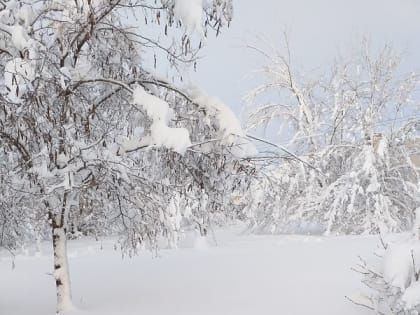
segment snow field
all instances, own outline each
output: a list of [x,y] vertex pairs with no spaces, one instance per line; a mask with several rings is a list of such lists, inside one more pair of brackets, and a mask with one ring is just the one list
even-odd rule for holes
[[[278,236],[240,236],[233,232],[221,231],[216,234],[218,246],[209,238],[209,246],[204,246],[203,241],[197,242],[189,238],[182,241],[178,250],[161,250],[157,257],[146,251],[133,258],[121,258],[120,252],[114,250],[112,241],[95,242],[86,240],[69,242],[69,257],[74,303],[78,309],[68,313],[72,315],[132,315],[136,314],[159,315],[222,315],[281,314],[285,315],[312,314],[316,315],[333,314],[347,315],[366,314],[370,312],[348,302],[344,297],[360,289],[360,276],[349,269],[357,262],[357,255],[370,256],[377,243],[377,238],[372,236],[350,237]],[[3,255],[0,264],[1,283],[0,288],[0,315],[44,315],[55,314],[55,286],[51,274],[52,260],[49,248],[44,247],[41,254],[29,253],[16,257],[13,271],[11,259]]]

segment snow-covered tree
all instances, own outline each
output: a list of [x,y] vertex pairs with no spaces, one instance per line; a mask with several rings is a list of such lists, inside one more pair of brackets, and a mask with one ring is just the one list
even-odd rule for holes
[[[1,245],[12,248],[29,234],[40,237],[50,230],[54,251],[54,274],[57,290],[57,312],[64,310],[72,304],[66,248],[67,233],[76,236],[79,232],[98,235],[117,232],[123,235],[120,242],[122,248],[134,252],[141,243],[148,242],[154,247],[158,235],[168,229],[174,229],[173,223],[162,219],[162,211],[172,211],[163,192],[171,189],[169,184],[156,182],[146,176],[145,164],[138,164],[143,149],[152,147],[168,149],[182,155],[191,145],[194,131],[173,121],[174,111],[180,112],[188,101],[168,103],[167,93],[186,99],[186,94],[174,85],[156,77],[144,62],[147,56],[157,50],[162,51],[173,67],[195,63],[198,51],[209,29],[219,30],[230,22],[232,15],[231,0],[197,1],[175,0],[154,2],[141,0],[55,0],[31,1],[5,0],[0,3],[0,83],[1,87],[0,104],[0,186],[2,190],[0,202]],[[167,47],[159,40],[161,36],[171,38]],[[136,20],[144,20],[149,27],[138,27]],[[151,35],[159,32],[158,40]],[[213,108],[217,114],[221,109]]]
[[206,234],[212,224],[223,224],[232,220],[241,214],[240,210],[242,205],[237,203],[237,196],[245,193],[253,167],[252,163],[245,158],[256,154],[254,146],[247,140],[238,120],[231,111],[218,99],[210,97],[195,88],[188,91],[189,97],[185,98],[176,94],[167,94],[166,97],[170,103],[178,104],[174,112],[174,120],[178,126],[182,126],[188,129],[193,144],[183,155],[163,149],[143,152],[140,157],[145,161],[152,160],[154,164],[145,171],[156,182],[165,182],[174,191],[179,195],[183,210],[184,225],[199,229],[201,234]]
[[[292,137],[289,141],[293,144],[297,144],[297,148],[303,152],[313,151],[319,148],[318,140],[320,125],[321,104],[315,98],[315,93],[317,89],[316,84],[310,81],[306,81],[297,71],[294,67],[288,38],[285,34],[285,44],[284,51],[276,49],[273,45],[269,44],[267,49],[265,49],[250,45],[249,48],[256,51],[259,55],[263,57],[266,63],[263,67],[256,72],[263,82],[247,94],[245,98],[246,102],[258,107],[249,114],[248,123],[248,127],[253,129],[261,127],[265,128],[274,122],[280,123],[279,132],[289,133]],[[276,95],[276,98],[272,99],[271,95]]]
[[420,202],[419,196],[418,173],[409,158],[404,145],[391,143],[383,136],[376,146],[367,144],[357,146],[329,147],[327,151],[320,153],[316,158],[320,160],[317,164],[325,176],[316,183],[310,182],[309,190],[305,191],[298,213],[310,221],[318,221],[325,226],[325,232],[354,233],[368,232],[373,233],[393,231],[403,231],[409,229],[413,223],[414,211]]
[[[261,226],[268,226],[267,218],[273,219],[279,230],[304,223],[318,226],[323,232],[354,233],[406,230],[413,223],[414,211],[419,205],[419,175],[409,157],[407,141],[418,134],[417,104],[411,99],[419,78],[414,74],[401,75],[398,69],[400,58],[387,46],[376,54],[370,52],[369,45],[365,43],[362,50],[348,60],[338,62],[333,66],[330,74],[321,76],[317,79],[306,79],[292,71],[289,46],[284,54],[275,50],[271,55],[261,51],[268,59],[268,65],[261,70],[268,80],[251,92],[250,96],[259,107],[250,115],[250,127],[258,127],[279,121],[290,128],[284,132],[292,138],[288,147],[300,153],[303,160],[310,163],[292,162],[292,167],[286,164],[275,171],[286,180],[277,181],[276,189],[280,200],[284,199],[285,203],[272,207],[258,209]],[[275,98],[274,102],[260,104],[257,97],[266,92],[264,100]]]

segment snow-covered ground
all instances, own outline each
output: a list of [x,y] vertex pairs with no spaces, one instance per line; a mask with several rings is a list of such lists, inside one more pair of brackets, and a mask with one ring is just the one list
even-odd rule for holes
[[[217,247],[211,239],[208,247],[189,239],[184,240],[178,249],[161,250],[156,257],[149,252],[145,252],[133,258],[122,259],[119,251],[114,251],[112,242],[74,241],[69,243],[69,250],[74,302],[78,309],[70,314],[101,315],[182,315],[244,315],[248,314],[263,315],[290,315],[299,314],[328,315],[361,315],[370,313],[348,302],[345,297],[360,288],[359,276],[349,269],[357,263],[357,256],[370,256],[378,240],[375,236],[322,237],[312,236],[250,236],[238,235],[237,231],[217,232]],[[44,247],[41,254],[29,252],[16,257],[12,271],[12,260],[3,254],[0,260],[0,315],[54,315],[55,305],[54,283],[51,275],[52,261],[50,250]]]

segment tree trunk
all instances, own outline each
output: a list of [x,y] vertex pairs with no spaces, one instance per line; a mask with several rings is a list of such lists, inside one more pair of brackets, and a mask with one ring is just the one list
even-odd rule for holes
[[53,220],[52,227],[53,239],[54,261],[54,276],[56,284],[57,304],[57,313],[68,310],[72,308],[71,295],[71,289],[70,282],[68,261],[67,256],[67,248],[66,231],[62,223],[57,224],[56,220]]

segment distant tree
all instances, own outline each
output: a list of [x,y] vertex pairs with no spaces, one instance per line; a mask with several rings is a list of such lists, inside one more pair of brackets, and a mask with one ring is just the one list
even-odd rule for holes
[[[250,112],[247,124],[249,128],[253,129],[263,127],[265,128],[275,122],[280,124],[279,130],[290,133],[292,137],[291,143],[296,144],[296,148],[300,152],[306,152],[316,150],[319,148],[318,142],[320,123],[321,106],[315,98],[314,92],[316,91],[317,87],[316,83],[306,79],[300,75],[294,67],[288,38],[285,34],[285,43],[284,52],[278,50],[273,46],[268,43],[268,49],[261,48],[249,45],[249,48],[256,51],[267,63],[257,71],[258,78],[264,81],[246,95],[245,100],[256,108]],[[273,99],[272,95],[279,95]]]
[[[286,54],[274,50],[271,54],[254,47],[268,59],[268,64],[260,71],[268,80],[251,92],[248,98],[258,105],[250,115],[250,127],[263,127],[279,121],[283,125],[291,128],[284,128],[286,135],[289,131],[291,140],[288,147],[300,154],[302,159],[310,163],[293,162],[294,167],[287,164],[276,169],[277,177],[287,177],[275,185],[280,200],[286,201],[273,209],[266,207],[267,213],[260,209],[260,224],[267,227],[267,218],[274,217],[268,213],[275,211],[275,224],[280,230],[291,224],[295,227],[302,224],[318,225],[323,232],[355,233],[404,230],[411,227],[415,210],[419,205],[419,175],[409,158],[406,141],[418,133],[418,105],[412,99],[419,78],[414,74],[401,75],[398,69],[400,58],[387,46],[374,55],[366,42],[360,52],[349,59],[338,61],[328,75],[321,75],[316,79],[309,79],[296,73],[292,68],[290,48],[286,42]],[[258,100],[275,99],[261,105]],[[272,195],[271,189],[267,194]]]

